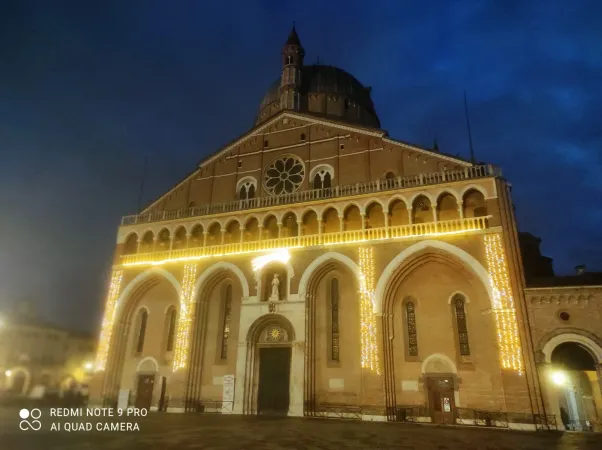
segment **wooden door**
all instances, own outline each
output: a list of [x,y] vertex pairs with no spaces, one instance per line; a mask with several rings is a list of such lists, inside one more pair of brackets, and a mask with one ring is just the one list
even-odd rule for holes
[[453,380],[450,378],[427,378],[427,384],[429,400],[429,405],[432,421],[440,424],[444,423],[451,424],[455,423],[455,405],[453,384]]
[[136,395],[135,407],[139,408],[150,409],[152,402],[152,397],[155,379],[155,375],[139,375],[138,378],[137,392]]
[[291,347],[271,347],[269,348],[259,348],[259,371],[258,402],[258,413],[264,415],[287,415],[289,406],[289,385],[291,354]]

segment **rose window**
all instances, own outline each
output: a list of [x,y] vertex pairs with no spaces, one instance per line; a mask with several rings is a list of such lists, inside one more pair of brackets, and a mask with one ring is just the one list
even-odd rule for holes
[[296,157],[290,156],[286,156],[276,160],[269,165],[265,173],[264,184],[266,191],[272,195],[278,195],[295,192],[300,186],[303,181],[305,173],[304,163]]

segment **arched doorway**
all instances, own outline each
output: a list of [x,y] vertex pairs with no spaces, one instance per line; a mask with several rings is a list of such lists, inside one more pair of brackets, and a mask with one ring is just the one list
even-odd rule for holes
[[599,422],[596,403],[600,403],[600,396],[596,389],[596,370],[594,358],[586,347],[576,342],[566,342],[559,345],[552,351],[551,360],[554,369],[551,375],[552,381],[557,385],[556,398],[560,412],[560,417],[566,429],[576,431],[590,431],[593,423]]
[[277,323],[273,323],[266,326],[261,333],[257,343],[258,353],[258,379],[257,410],[259,415],[287,415],[290,401],[289,391],[290,387],[290,373],[291,349],[286,330]]
[[456,417],[456,400],[458,396],[458,389],[459,385],[456,366],[450,358],[441,354],[431,354],[422,362],[422,374],[426,396],[426,401],[430,414],[432,423],[443,424],[454,424]]
[[138,364],[136,372],[136,388],[135,405],[137,408],[149,410],[153,402],[153,395],[156,377],[159,369],[157,361],[151,357],[146,357]]
[[291,409],[291,388],[293,352],[294,331],[290,322],[282,316],[273,313],[262,317],[251,327],[248,334],[247,343],[248,356],[245,376],[247,388],[245,394],[245,413],[283,416],[288,415]]

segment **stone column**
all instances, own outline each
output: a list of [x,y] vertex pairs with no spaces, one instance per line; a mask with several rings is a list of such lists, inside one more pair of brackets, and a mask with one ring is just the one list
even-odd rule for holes
[[290,402],[288,415],[302,417],[303,413],[304,387],[304,362],[305,358],[304,354],[305,346],[305,341],[294,341],[292,347],[291,369],[290,378]]
[[301,245],[301,237],[303,234],[303,223],[301,220],[297,220],[297,245]]
[[208,233],[207,231],[203,231],[203,247],[206,247],[207,243],[207,239]]
[[278,230],[278,238],[280,239],[282,236],[282,224],[283,226],[282,222],[277,222]]
[[464,201],[459,201],[457,207],[458,207],[458,211],[460,219],[464,219],[463,202]]
[[224,229],[219,230],[221,231],[221,245],[224,245],[226,230]]
[[343,214],[343,216],[339,215],[338,218],[339,218],[340,230],[341,233],[345,231],[345,219]]
[[186,397],[186,377],[188,368],[183,368],[174,372],[168,377],[166,394],[168,398],[167,412],[176,412],[180,413],[185,411]]
[[602,417],[602,402],[598,400],[602,400],[602,364],[596,364],[596,373],[598,384],[599,391],[596,394],[595,390],[596,386],[592,384],[593,396],[596,401],[596,406],[598,417]]
[[390,228],[390,217],[389,213],[384,211],[384,220],[386,232],[386,237],[389,238],[390,236],[390,231],[389,226]]
[[248,344],[245,340],[238,343],[235,379],[235,388],[234,397],[233,414],[243,414],[243,409],[245,393],[246,363],[248,348]]
[[543,400],[547,415],[555,416],[557,425],[559,430],[563,430],[565,429],[561,419],[560,410],[559,397],[562,393],[563,387],[556,385],[551,379],[554,367],[551,363],[547,363],[538,363],[537,368],[539,375]]
[[408,218],[408,223],[409,225],[413,225],[413,217],[412,213],[413,209],[411,206],[407,206]]

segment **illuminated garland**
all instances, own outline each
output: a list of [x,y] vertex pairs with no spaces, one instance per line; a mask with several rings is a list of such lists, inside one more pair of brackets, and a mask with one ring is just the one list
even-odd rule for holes
[[116,301],[117,301],[123,276],[123,270],[114,270],[112,273],[110,285],[100,334],[98,350],[96,356],[95,367],[95,371],[105,371],[113,328]]
[[380,367],[379,369],[376,329],[376,318],[374,312],[374,259],[372,247],[359,247],[359,254],[360,284],[360,319],[361,351],[361,364],[363,368],[367,368],[375,372],[380,375]]
[[190,337],[192,326],[194,307],[194,288],[196,277],[197,266],[194,264],[186,264],[184,267],[184,272],[182,286],[182,290],[178,323],[173,362],[173,372],[186,367]]
[[503,368],[517,371],[522,374],[523,366],[521,352],[521,347],[516,314],[505,255],[500,233],[485,235],[485,245],[486,255],[493,297],[492,302],[496,323],[501,362]]

